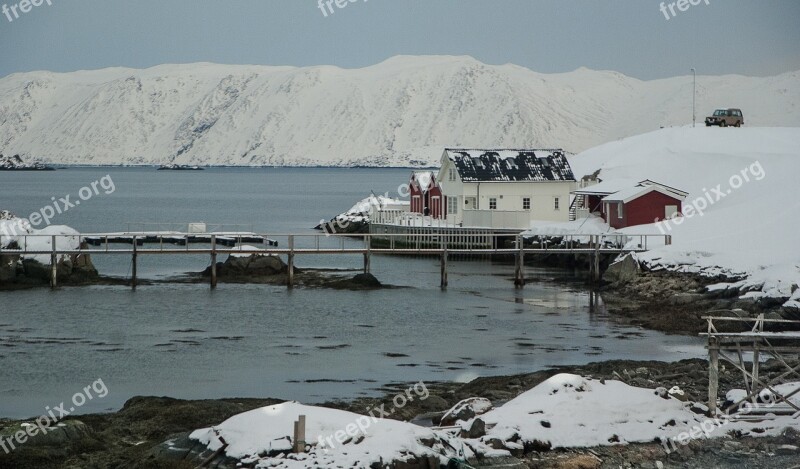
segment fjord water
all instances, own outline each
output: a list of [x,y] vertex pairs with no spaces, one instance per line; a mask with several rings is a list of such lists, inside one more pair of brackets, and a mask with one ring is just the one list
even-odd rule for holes
[[[372,271],[382,282],[403,288],[359,292],[302,288],[291,291],[279,286],[222,284],[215,292],[200,284],[146,284],[134,292],[124,287],[104,286],[0,292],[0,417],[37,416],[101,378],[110,391],[105,398],[88,401],[79,412],[115,410],[133,395],[163,395],[180,398],[273,397],[312,402],[374,394],[381,385],[392,382],[467,380],[480,375],[523,373],[553,365],[574,364],[618,358],[675,360],[702,355],[700,339],[664,335],[617,323],[601,307],[590,308],[590,291],[579,282],[570,282],[571,272],[529,268],[531,282],[523,290],[515,290],[511,281],[513,265],[485,260],[451,261],[449,290],[439,290],[439,263],[434,259],[374,256]],[[80,188],[109,174],[114,182],[114,193],[102,193],[56,217],[52,223],[68,225],[82,232],[125,231],[130,223],[201,222],[250,225],[242,228],[271,233],[310,233],[315,224],[345,210],[372,192],[397,196],[397,187],[408,179],[407,169],[217,169],[202,171],[156,171],[151,168],[72,168],[51,172],[0,172],[0,207],[25,216],[70,193],[74,202]],[[139,269],[140,277],[160,278],[203,269],[209,264],[205,256],[142,256]],[[300,267],[357,268],[362,261],[356,256],[298,258]],[[131,268],[128,256],[108,256],[93,256],[102,275],[127,276]]]

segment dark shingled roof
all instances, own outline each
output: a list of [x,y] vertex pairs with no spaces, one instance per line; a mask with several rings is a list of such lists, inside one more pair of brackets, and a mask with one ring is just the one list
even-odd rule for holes
[[557,181],[575,181],[574,176],[570,166],[562,150],[517,150],[503,149],[495,150],[463,149],[445,149],[447,156],[454,164],[463,182],[534,182]]

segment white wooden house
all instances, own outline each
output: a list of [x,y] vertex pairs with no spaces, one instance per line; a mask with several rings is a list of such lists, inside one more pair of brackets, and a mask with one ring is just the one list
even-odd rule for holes
[[499,228],[529,228],[532,221],[569,221],[570,201],[570,192],[575,189],[576,182],[569,164],[562,150],[500,149],[449,149],[444,150],[438,179],[445,201],[445,215],[448,224],[467,226]]

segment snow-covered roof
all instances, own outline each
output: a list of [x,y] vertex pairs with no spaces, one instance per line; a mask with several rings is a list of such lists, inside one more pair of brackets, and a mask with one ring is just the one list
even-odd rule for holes
[[555,149],[445,149],[445,154],[448,159],[453,162],[463,182],[528,182],[571,181],[575,180],[571,167],[562,150]]
[[614,179],[610,180],[605,180],[593,185],[581,188],[572,192],[576,194],[589,195],[609,195],[618,192],[623,189],[637,185],[639,181],[632,179]]
[[416,182],[419,186],[420,190],[425,191],[430,189],[431,184],[435,177],[433,171],[412,171],[412,180]]
[[606,196],[601,200],[608,202],[616,202],[620,201],[626,203],[638,198],[651,192],[658,192],[678,200],[683,200],[686,195],[681,195],[671,191],[660,185],[656,184],[649,185],[639,185],[627,188],[613,194]]

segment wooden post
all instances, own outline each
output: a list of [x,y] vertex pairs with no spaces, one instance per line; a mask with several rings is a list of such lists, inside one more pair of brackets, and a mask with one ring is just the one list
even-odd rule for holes
[[217,286],[217,263],[216,240],[216,235],[211,235],[211,289],[215,289]]
[[442,252],[441,257],[441,283],[440,285],[442,289],[446,289],[448,286],[448,270],[447,272],[448,266],[447,267],[448,259],[448,254],[447,245],[443,244]]
[[51,238],[51,258],[50,262],[51,272],[51,278],[50,280],[51,288],[55,289],[57,286],[57,265],[56,242],[56,237],[54,234]]
[[369,274],[371,269],[371,239],[369,235],[365,235],[365,245],[366,251],[364,254],[364,274]]
[[709,359],[709,375],[708,398],[709,417],[715,417],[717,410],[717,400],[719,376],[719,343],[717,337],[709,337],[708,341]]
[[594,268],[593,269],[593,282],[599,283],[601,279],[600,264],[600,245],[599,236],[596,237],[594,255],[592,260]]
[[132,263],[132,276],[131,285],[133,290],[135,290],[137,286],[137,252],[138,248],[137,237],[133,235],[133,240]]
[[293,453],[301,453],[305,452],[306,442],[305,437],[306,419],[306,415],[300,415],[298,421],[295,421],[294,424]]
[[515,285],[517,288],[521,288],[525,285],[524,266],[524,251],[523,238],[521,234],[517,236],[517,243],[518,251],[516,257],[515,281]]
[[289,253],[288,256],[288,267],[287,271],[288,275],[288,284],[289,288],[293,288],[294,284],[294,251],[295,241],[293,235],[289,235],[288,240]]

